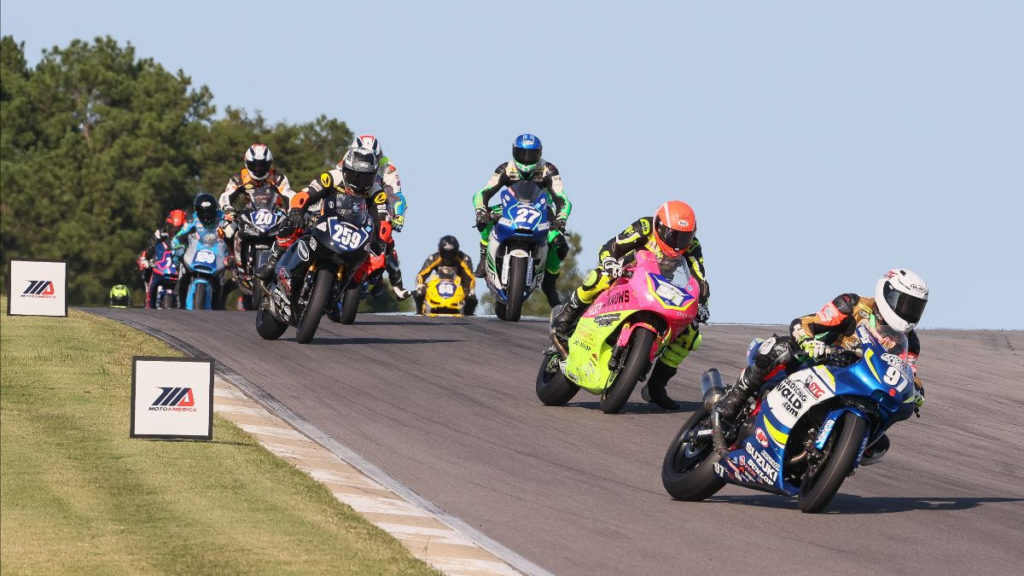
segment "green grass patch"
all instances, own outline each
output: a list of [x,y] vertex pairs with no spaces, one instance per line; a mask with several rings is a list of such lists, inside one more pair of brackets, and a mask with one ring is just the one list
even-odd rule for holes
[[400,543],[334,499],[327,489],[267,451],[233,424],[215,415],[213,442],[129,439],[131,363],[132,355],[181,356],[166,344],[116,322],[72,310],[66,318],[3,317],[0,333],[0,561],[3,574],[320,574],[437,574],[427,565],[412,556]]

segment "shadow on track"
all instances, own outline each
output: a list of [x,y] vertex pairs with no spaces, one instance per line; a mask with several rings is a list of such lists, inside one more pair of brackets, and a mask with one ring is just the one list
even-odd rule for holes
[[[972,509],[987,503],[1022,502],[1024,499],[1007,497],[964,498],[936,497],[865,497],[848,494],[837,494],[829,505],[822,513],[850,515],[867,514],[885,514],[920,510],[925,511],[944,511]],[[780,496],[767,494],[744,496],[716,496],[708,499],[707,502],[740,504],[768,508],[797,510],[796,500]]]
[[[399,344],[427,344],[457,342],[462,342],[465,340],[457,339],[413,339],[358,337],[350,338],[327,338],[317,337],[308,345],[335,345],[344,344],[348,345]],[[289,339],[294,342],[294,338]]]
[[[636,402],[630,401],[624,405],[619,415],[640,414],[690,414],[703,404],[699,402],[678,401],[680,408],[676,410],[666,411],[652,405],[646,402]],[[579,402],[569,402],[564,406],[600,411],[600,401],[581,401]],[[583,391],[579,394],[585,394]]]

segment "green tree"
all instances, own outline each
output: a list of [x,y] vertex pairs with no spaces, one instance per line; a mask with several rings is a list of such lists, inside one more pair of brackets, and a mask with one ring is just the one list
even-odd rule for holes
[[[205,86],[195,90],[184,72],[171,73],[150,59],[137,59],[132,44],[122,46],[110,37],[96,39],[93,43],[75,40],[66,48],[47,49],[35,70],[17,70],[24,57],[20,44],[15,52],[13,39],[3,39],[5,82],[4,108],[3,249],[7,260],[18,257],[67,260],[71,302],[101,302],[110,286],[131,275],[135,255],[166,207],[191,194],[187,187],[197,168],[197,158],[192,154],[202,134],[201,123],[213,113],[212,96]],[[7,86],[7,76],[24,79]],[[13,126],[8,126],[7,117],[18,117]]]

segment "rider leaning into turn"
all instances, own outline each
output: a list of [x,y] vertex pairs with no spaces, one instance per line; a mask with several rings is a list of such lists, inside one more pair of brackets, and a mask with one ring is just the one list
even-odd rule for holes
[[657,257],[663,275],[670,277],[679,265],[685,263],[699,285],[698,314],[694,322],[674,338],[656,363],[644,389],[644,397],[664,410],[677,409],[679,405],[666,394],[666,383],[676,372],[679,364],[701,343],[698,323],[706,323],[710,315],[708,310],[709,286],[706,278],[701,246],[696,236],[696,217],[691,207],[682,201],[669,201],[659,207],[654,217],[644,217],[634,222],[622,232],[604,244],[599,255],[600,265],[589,273],[581,286],[576,289],[561,309],[552,311],[552,340],[564,355],[570,329],[585,310],[621,274],[624,264],[631,260],[637,250],[646,249]]
[[257,187],[268,185],[275,187],[287,203],[296,194],[290,187],[287,177],[283,174],[277,173],[273,166],[273,156],[269,148],[263,144],[257,143],[250,146],[244,155],[244,161],[245,167],[231,177],[219,199],[219,206],[229,218],[234,209],[233,202],[244,193],[248,184]]
[[[753,364],[744,369],[735,384],[714,407],[724,421],[731,423],[751,396],[760,389],[767,376],[780,367],[784,367],[787,373],[794,371],[803,363],[822,359],[833,348],[857,349],[859,341],[855,333],[857,326],[862,324],[872,327],[878,324],[885,324],[908,335],[908,361],[915,376],[915,386],[919,392],[918,407],[923,403],[923,386],[918,378],[916,365],[920,350],[920,342],[914,329],[922,316],[928,297],[928,284],[914,272],[904,269],[892,269],[878,280],[873,298],[850,293],[839,295],[816,313],[796,318],[790,323],[790,336],[773,336],[760,344]],[[877,463],[889,448],[889,439],[884,435],[866,449],[861,464]]]
[[[289,208],[286,224],[282,227],[272,248],[269,260],[257,273],[265,282],[272,277],[278,260],[283,252],[302,235],[306,211],[320,209],[321,201],[341,195],[354,195],[367,200],[374,223],[373,238],[379,238],[381,223],[388,219],[387,195],[382,190],[377,180],[378,158],[370,149],[363,147],[350,147],[336,168],[322,173],[305,188],[293,197]],[[392,288],[399,299],[407,298],[408,292],[402,289],[400,276],[397,281],[392,277]],[[302,262],[295,262],[296,267]],[[286,270],[290,275],[293,270]]]
[[559,297],[555,286],[562,262],[568,254],[568,245],[563,234],[572,205],[564,191],[561,178],[556,167],[542,158],[542,145],[540,139],[530,134],[522,134],[515,139],[512,152],[513,161],[499,164],[483,189],[477,192],[473,199],[476,216],[476,226],[481,233],[480,260],[474,274],[482,279],[485,275],[489,234],[492,227],[492,213],[488,205],[491,198],[502,188],[522,180],[533,181],[548,193],[555,208],[553,213],[549,210],[549,216],[552,220],[552,227],[548,237],[549,248],[542,285],[542,290],[551,306],[559,304]]
[[478,302],[475,293],[475,279],[470,257],[460,250],[459,242],[454,236],[446,235],[439,240],[438,251],[428,256],[417,276],[417,286],[413,294],[416,305],[417,314],[423,314],[424,293],[427,281],[433,271],[440,267],[449,267],[454,268],[466,296],[463,311],[464,315],[473,315]]

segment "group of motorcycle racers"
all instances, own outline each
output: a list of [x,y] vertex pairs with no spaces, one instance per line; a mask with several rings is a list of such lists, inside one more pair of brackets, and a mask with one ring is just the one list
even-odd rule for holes
[[[532,224],[534,217],[547,225],[537,228],[547,247],[539,252],[537,270],[530,275],[551,306],[550,337],[556,354],[564,361],[569,354],[576,325],[598,299],[630,271],[640,251],[652,254],[666,279],[682,266],[695,283],[692,320],[660,345],[643,390],[643,398],[664,411],[680,407],[666,392],[666,385],[686,357],[701,344],[700,325],[709,321],[709,288],[694,210],[685,201],[669,200],[634,221],[600,247],[596,265],[562,303],[555,285],[569,249],[564,233],[572,208],[557,167],[543,158],[541,139],[528,133],[514,139],[511,161],[501,163],[473,198],[476,226],[481,235],[479,258],[476,268],[453,235],[441,236],[437,250],[424,261],[412,289],[405,289],[393,235],[405,225],[406,201],[397,167],[384,153],[380,141],[371,134],[357,136],[334,168],[321,173],[300,191],[291,190],[288,178],[275,170],[273,154],[265,144],[253,144],[244,153],[244,167],[231,177],[219,199],[205,192],[195,196],[192,214],[173,209],[138,259],[147,284],[146,307],[183,306],[195,269],[181,261],[190,242],[211,234],[230,244],[224,259],[254,297],[269,284],[289,287],[312,267],[308,253],[316,248],[315,240],[304,240],[318,226],[324,231],[327,215],[347,205],[346,199],[358,199],[366,211],[365,250],[376,264],[376,278],[386,274],[396,299],[414,298],[417,313],[424,314],[427,285],[439,273],[459,287],[464,300],[460,313],[473,316],[477,306],[475,278],[508,275],[510,255],[494,256],[495,226],[511,224],[505,195],[498,206],[489,205],[493,197],[504,190],[520,196],[532,194],[545,213],[538,216],[528,206],[519,214]],[[856,329],[885,326],[906,337],[906,362],[913,369],[916,405],[923,403],[923,387],[915,372],[921,345],[914,330],[928,301],[928,286],[920,276],[906,269],[894,268],[878,279],[873,296],[842,293],[815,313],[792,320],[787,335],[773,335],[760,343],[752,362],[714,406],[714,412],[728,424],[770,376],[822,360],[836,349],[857,347]],[[254,259],[240,223],[240,199],[250,208],[260,190],[273,196],[266,210],[274,212],[275,229],[262,260]],[[889,447],[885,434],[865,449],[863,463],[875,462]],[[213,281],[210,299],[214,308],[222,308],[230,287]],[[342,301],[340,293],[325,315],[338,322]],[[338,227],[334,237],[348,236],[349,228]],[[383,283],[374,284],[378,295]]]

